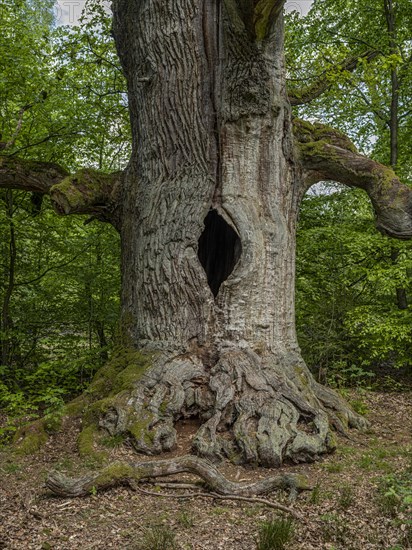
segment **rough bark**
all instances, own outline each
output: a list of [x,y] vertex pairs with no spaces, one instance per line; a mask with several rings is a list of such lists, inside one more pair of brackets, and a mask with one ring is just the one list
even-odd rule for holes
[[[399,92],[400,80],[398,74],[398,68],[394,65],[391,69],[391,94],[390,117],[389,125],[390,135],[390,165],[395,171],[398,163],[398,147],[399,125]],[[387,28],[389,36],[389,41],[390,51],[392,55],[398,54],[398,50],[396,42],[397,36],[395,13],[394,6],[392,0],[385,0],[384,3],[385,14],[387,22]],[[408,308],[408,300],[407,293],[405,288],[400,287],[396,289],[396,298],[398,309],[403,310]],[[398,252],[396,248],[392,246],[391,251],[391,261],[396,264],[398,257]]]
[[114,3],[114,35],[127,80],[133,137],[133,157],[125,175],[121,206],[122,220],[123,324],[133,346],[154,354],[153,363],[130,389],[112,397],[98,424],[112,434],[125,433],[139,453],[157,454],[174,448],[178,436],[175,425],[181,418],[194,417],[200,422],[192,447],[197,454],[214,460],[225,456],[237,462],[278,466],[285,460],[297,461],[312,460],[334,448],[331,424],[343,431],[349,426],[366,425],[335,393],[316,384],[300,355],[295,332],[294,305],[295,230],[302,183],[293,143],[290,107],[286,92],[283,52],[283,21],[279,14],[280,2],[269,2],[265,20],[248,16],[255,3],[227,1],[221,3],[148,0],[136,3],[119,0]]
[[0,156],[0,188],[15,189],[50,195],[53,207],[60,214],[90,214],[103,221],[108,221],[116,225],[118,224],[117,209],[117,198],[120,188],[122,173],[103,174],[91,169],[82,169],[72,176],[62,167],[54,163],[41,162],[17,158],[12,156]]

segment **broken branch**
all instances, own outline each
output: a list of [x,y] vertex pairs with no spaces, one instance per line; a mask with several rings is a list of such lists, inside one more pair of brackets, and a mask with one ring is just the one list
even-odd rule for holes
[[83,169],[71,176],[64,168],[54,163],[42,162],[23,159],[10,156],[0,156],[0,188],[16,189],[50,195],[53,207],[60,214],[91,214],[100,220],[113,222],[113,213],[117,204],[117,199],[120,187],[122,172],[118,172],[110,174],[105,174],[89,169]]

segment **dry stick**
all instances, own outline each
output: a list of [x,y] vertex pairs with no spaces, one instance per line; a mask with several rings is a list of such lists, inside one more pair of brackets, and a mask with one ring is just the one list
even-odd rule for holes
[[182,483],[170,481],[169,483],[161,482],[154,483],[155,485],[163,488],[182,489],[188,489],[197,490],[201,488],[201,486],[194,483]]
[[14,144],[22,128],[24,113],[28,110],[34,105],[32,103],[21,108],[19,112],[19,118],[15,131],[12,136],[11,138],[6,144],[4,148],[5,150],[9,149],[14,146]]
[[175,494],[177,495],[163,493],[159,493],[152,491],[148,491],[141,488],[134,484],[131,484],[132,489],[146,495],[165,498],[186,499],[186,498],[203,497],[225,500],[230,500],[241,501],[258,504],[261,504],[274,509],[280,510],[291,515],[296,519],[301,519],[301,515],[292,509],[279,503],[260,498],[252,497],[245,497],[234,495],[221,495],[217,493],[209,492],[206,493],[202,492],[195,493]]

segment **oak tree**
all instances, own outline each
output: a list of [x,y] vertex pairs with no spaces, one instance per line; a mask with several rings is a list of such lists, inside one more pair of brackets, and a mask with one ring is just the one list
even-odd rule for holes
[[[136,351],[125,354],[122,365],[111,363],[96,378],[86,399],[78,402],[89,408],[88,418],[112,434],[125,434],[139,453],[156,454],[173,449],[177,441],[176,423],[185,418],[197,419],[199,426],[193,441],[193,452],[202,457],[217,459],[225,456],[240,463],[278,466],[284,461],[310,461],[335,448],[332,427],[342,432],[366,424],[336,393],[316,382],[302,359],[296,337],[294,311],[295,234],[300,201],[315,182],[331,180],[363,189],[372,201],[378,229],[394,238],[407,239],[412,236],[412,195],[393,170],[358,153],[349,138],[333,128],[292,118],[291,107],[325,92],[323,80],[304,90],[287,91],[284,57],[283,0],[113,0],[113,34],[127,83],[132,135],[132,154],[126,170],[108,175],[87,168],[71,175],[58,165],[3,156],[0,161],[0,186],[48,194],[59,214],[85,214],[113,224],[120,233],[122,245],[122,340]],[[351,56],[346,63],[347,71],[355,68],[360,58]],[[361,58],[373,59],[375,53],[367,51]]]

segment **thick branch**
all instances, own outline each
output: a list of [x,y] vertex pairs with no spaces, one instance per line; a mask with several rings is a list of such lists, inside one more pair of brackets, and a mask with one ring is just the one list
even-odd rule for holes
[[13,188],[50,195],[53,206],[59,214],[91,214],[104,221],[113,221],[112,216],[117,202],[117,198],[120,188],[121,173],[104,174],[88,169],[81,170],[72,176],[60,166],[54,163],[40,162],[5,156],[0,156],[0,188]]
[[269,493],[276,489],[288,489],[294,492],[309,489],[306,480],[298,474],[280,475],[253,482],[238,483],[230,481],[222,475],[214,465],[207,461],[191,455],[164,460],[135,463],[116,462],[99,471],[93,472],[81,478],[68,478],[58,472],[51,472],[46,481],[46,487],[56,494],[65,497],[76,497],[88,495],[92,491],[132,482],[140,481],[144,479],[168,476],[183,473],[195,474],[205,482],[210,490],[221,495],[232,495],[250,497]]
[[42,193],[43,194],[48,194],[51,187],[59,182],[69,174],[57,164],[31,161],[8,156],[0,156],[0,188],[9,188]]
[[49,192],[53,206],[58,213],[66,215],[69,214],[92,214],[103,221],[112,221],[111,217],[117,202],[117,197],[120,190],[121,177],[122,173],[118,172],[110,174],[104,174],[91,169],[82,169],[72,176],[68,176],[59,183],[52,186]]
[[401,239],[412,239],[412,189],[400,181],[393,170],[373,160],[358,153],[350,139],[342,133],[328,126],[320,124],[311,124],[295,118],[294,123],[294,133],[303,166],[305,178],[305,191],[315,182],[331,180],[353,187],[358,187],[366,191],[370,198],[375,212],[377,228],[383,233],[389,236]]
[[[319,97],[329,89],[334,84],[327,77],[326,71],[324,71],[314,83],[306,87],[298,89],[288,89],[288,95],[291,105],[296,106],[309,103]],[[355,70],[363,59],[370,61],[379,55],[379,52],[369,50],[358,56],[350,56],[341,63],[339,65],[339,72],[343,73],[346,72],[351,72]]]

